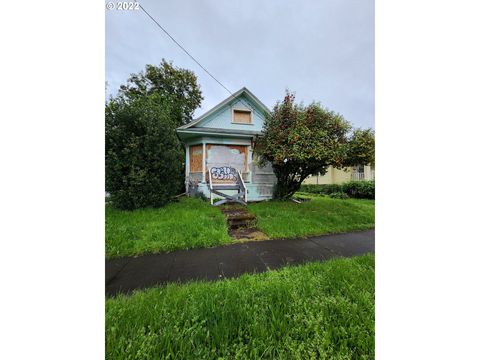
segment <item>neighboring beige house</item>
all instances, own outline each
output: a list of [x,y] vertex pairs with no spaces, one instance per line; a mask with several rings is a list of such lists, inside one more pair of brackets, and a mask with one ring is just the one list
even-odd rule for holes
[[350,167],[344,170],[336,169],[330,166],[326,174],[322,176],[323,175],[313,175],[304,180],[302,184],[338,184],[349,181],[368,180],[375,180],[375,171],[373,167],[369,166],[362,166]]

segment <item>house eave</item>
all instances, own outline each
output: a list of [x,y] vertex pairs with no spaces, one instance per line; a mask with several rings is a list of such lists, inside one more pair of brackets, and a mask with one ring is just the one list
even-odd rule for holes
[[261,134],[261,132],[252,131],[248,132],[247,131],[243,132],[235,131],[217,131],[204,129],[200,130],[202,128],[195,128],[195,130],[191,129],[177,129],[176,131],[180,138],[184,138],[198,136],[210,136],[219,137],[242,138],[252,138]]

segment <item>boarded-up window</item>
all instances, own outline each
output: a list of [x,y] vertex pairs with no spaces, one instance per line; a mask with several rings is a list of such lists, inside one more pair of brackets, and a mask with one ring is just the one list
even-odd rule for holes
[[252,122],[252,116],[251,111],[245,110],[233,110],[233,122],[236,123],[247,124],[251,124]]
[[248,146],[244,145],[223,145],[207,144],[207,167],[212,167],[229,166],[237,168],[241,172],[248,172]]
[[195,146],[190,146],[189,150],[190,168],[190,172],[202,172],[202,159],[203,145],[193,145]]

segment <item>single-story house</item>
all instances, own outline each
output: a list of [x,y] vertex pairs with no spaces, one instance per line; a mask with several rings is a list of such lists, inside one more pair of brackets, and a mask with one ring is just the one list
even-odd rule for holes
[[340,184],[348,181],[375,180],[375,171],[373,166],[367,166],[359,165],[354,167],[349,167],[345,169],[336,169],[331,166],[328,169],[325,175],[312,175],[307,178],[303,181],[303,184]]
[[[185,183],[188,194],[202,193],[209,198],[211,194],[209,181],[212,176],[210,169],[222,169],[222,167],[231,167],[238,170],[249,201],[258,201],[271,199],[276,181],[271,165],[260,167],[254,149],[255,137],[261,133],[265,117],[269,110],[257,97],[244,87],[198,118],[187,124],[176,129],[179,138],[186,146]],[[226,190],[227,195],[236,191]]]

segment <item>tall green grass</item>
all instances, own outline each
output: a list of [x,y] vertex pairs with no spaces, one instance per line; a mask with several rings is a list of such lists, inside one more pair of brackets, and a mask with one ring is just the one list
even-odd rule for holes
[[299,204],[287,201],[274,201],[251,204],[247,208],[257,216],[257,227],[264,232],[271,238],[290,238],[304,236],[309,236],[369,229],[374,228],[375,222],[375,200],[353,199],[343,200],[311,195],[309,201]]
[[172,284],[106,300],[106,359],[374,359],[374,255],[367,255],[356,258],[332,260],[324,263],[314,263],[253,275],[245,275],[237,279],[208,283],[200,282],[183,285]]
[[145,253],[167,252],[179,249],[186,249],[198,247],[205,247],[231,243],[231,239],[228,235],[226,222],[223,215],[218,208],[213,207],[208,203],[196,198],[182,198],[178,203],[174,203],[158,209],[145,209],[130,211],[123,211],[115,209],[107,205],[105,215],[105,241],[107,257],[135,255]]
[[[182,198],[178,203],[174,203],[158,209],[145,209],[130,211],[121,211],[106,205],[105,241],[107,257],[128,256],[146,253],[168,252],[175,250],[215,246],[234,242],[229,236],[226,221],[219,208],[213,207],[208,203],[196,198]],[[299,204],[282,201],[271,201],[247,205],[248,209],[257,216],[257,227],[271,238],[290,238],[367,229],[374,228],[374,201],[358,199],[341,200],[322,197],[309,194],[310,201]]]

